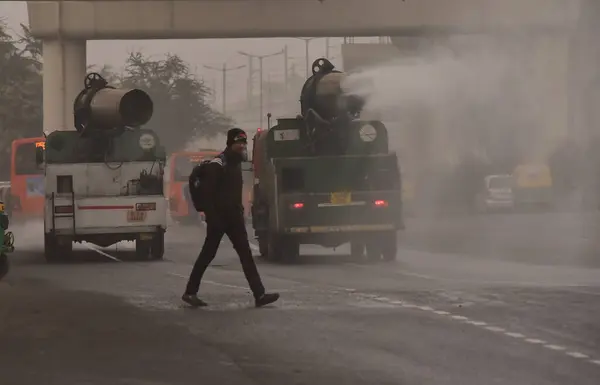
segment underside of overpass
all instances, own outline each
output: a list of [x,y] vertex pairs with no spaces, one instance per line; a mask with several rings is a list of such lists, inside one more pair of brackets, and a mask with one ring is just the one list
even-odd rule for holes
[[[193,0],[185,1],[28,1],[30,27],[33,35],[44,40],[44,132],[72,127],[72,102],[80,89],[86,66],[86,41],[97,39],[172,39],[318,36],[414,36],[460,34],[506,34],[539,32],[544,35],[566,35],[576,26],[579,13],[579,1],[571,0],[376,0]],[[402,40],[396,40],[397,45],[402,47]]]

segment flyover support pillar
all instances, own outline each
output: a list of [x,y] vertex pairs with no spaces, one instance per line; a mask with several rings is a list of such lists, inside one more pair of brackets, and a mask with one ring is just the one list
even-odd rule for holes
[[86,40],[43,40],[43,129],[46,134],[56,130],[74,130],[72,106],[75,98],[83,87],[83,83],[86,72]]

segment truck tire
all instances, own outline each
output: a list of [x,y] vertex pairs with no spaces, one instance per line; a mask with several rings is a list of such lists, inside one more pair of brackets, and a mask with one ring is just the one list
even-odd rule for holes
[[163,231],[158,231],[151,242],[150,249],[150,253],[151,259],[155,260],[159,260],[163,259],[165,250],[164,233]]
[[395,261],[397,258],[398,247],[397,242],[397,235],[396,231],[386,235],[382,237],[381,243],[382,253],[382,257],[384,261],[389,262]]
[[275,234],[269,234],[269,238],[267,248],[268,248],[267,253],[269,261],[289,262],[287,263],[293,262],[297,260],[299,256],[299,243],[293,239],[289,237]]
[[374,239],[368,242],[366,246],[368,260],[372,262],[376,262],[382,260],[382,259],[387,262],[395,261],[397,254],[397,236],[396,232],[388,232],[390,233],[385,233],[378,236]]
[[48,263],[54,263],[63,262],[67,261],[71,259],[72,249],[72,242],[61,244],[56,236],[51,234],[45,234],[44,239],[44,250],[45,258]]
[[150,240],[143,240],[137,239],[135,245],[135,254],[136,260],[148,260],[150,256],[151,246],[152,241]]
[[363,262],[365,259],[365,250],[366,246],[365,243],[358,241],[354,241],[350,242],[350,249],[351,259],[354,261],[359,262]]
[[257,240],[259,249],[260,257],[266,260],[270,259],[269,258],[268,253],[268,242],[267,237],[263,234],[261,234],[257,236]]
[[382,251],[380,246],[378,242],[374,241],[369,241],[366,245],[366,252],[367,260],[370,262],[377,262],[381,260]]
[[9,263],[8,258],[5,253],[0,253],[0,280],[8,273],[9,269]]

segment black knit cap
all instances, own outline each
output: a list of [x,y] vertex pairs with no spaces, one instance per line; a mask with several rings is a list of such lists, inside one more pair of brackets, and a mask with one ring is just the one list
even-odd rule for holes
[[235,143],[241,142],[242,143],[247,143],[247,135],[244,130],[243,130],[239,128],[233,128],[227,131],[227,142],[226,144],[228,147]]

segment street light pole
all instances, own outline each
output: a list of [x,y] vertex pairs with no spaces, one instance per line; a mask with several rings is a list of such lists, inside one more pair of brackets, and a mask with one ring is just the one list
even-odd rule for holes
[[243,51],[238,51],[238,53],[242,55],[250,58],[250,60],[253,58],[258,58],[259,62],[259,83],[260,81],[259,89],[260,99],[259,104],[260,104],[259,108],[260,112],[260,128],[263,128],[263,59],[274,56],[282,54],[287,54],[287,47],[280,51],[273,53],[264,55],[260,55],[250,54]]
[[295,39],[304,40],[305,44],[305,50],[306,70],[306,78],[310,78],[310,67],[309,62],[310,58],[309,45],[310,41],[311,41],[317,38],[314,37],[308,38],[295,37],[297,38]]
[[222,95],[223,113],[225,116],[226,112],[226,77],[227,72],[234,70],[240,69],[245,67],[247,66],[243,65],[235,67],[227,68],[226,63],[223,63],[222,68],[218,68],[209,66],[208,65],[204,65],[205,68],[222,72]]

